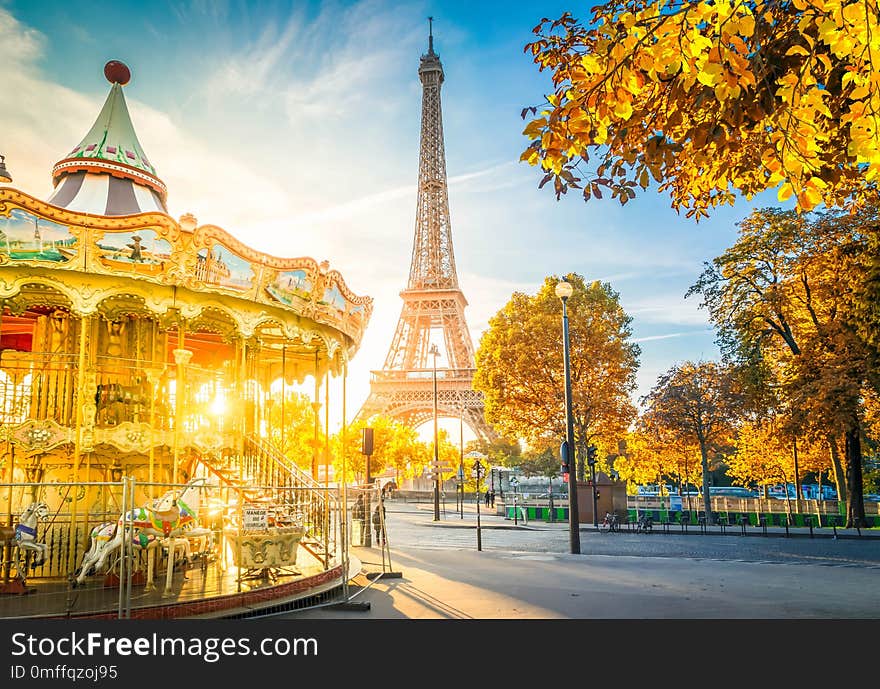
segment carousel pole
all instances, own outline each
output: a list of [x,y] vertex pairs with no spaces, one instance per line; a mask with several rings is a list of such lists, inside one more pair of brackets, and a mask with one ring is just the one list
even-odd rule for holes
[[340,528],[341,535],[342,561],[343,596],[347,601],[349,596],[348,585],[348,575],[347,508],[347,483],[346,440],[347,436],[346,427],[346,387],[348,371],[347,360],[343,361],[342,396],[342,418],[341,441],[342,494]]
[[280,447],[282,455],[284,454],[286,447],[285,443],[286,437],[285,409],[286,387],[286,345],[283,345],[282,350],[282,377],[281,411],[280,428]]
[[242,412],[240,419],[241,426],[237,438],[238,446],[237,450],[238,456],[238,466],[241,476],[244,477],[243,469],[244,463],[244,441],[247,429],[246,414],[245,416],[247,402],[246,385],[246,355],[247,347],[243,333],[239,341],[240,352],[239,363],[237,374],[237,384]]
[[183,399],[185,391],[185,367],[193,354],[185,349],[185,330],[182,318],[178,311],[178,345],[173,353],[177,370],[175,396],[175,414],[173,460],[172,477],[172,484],[176,485],[178,481],[178,475],[180,455],[180,436],[183,414]]
[[[77,482],[81,457],[83,416],[84,396],[83,391],[85,376],[87,345],[88,336],[87,331],[92,323],[89,316],[80,317],[79,347],[77,381],[77,408],[73,465],[73,481]],[[77,533],[78,491],[74,485],[71,505],[68,559],[69,564],[74,562],[76,553]]]
[[[14,445],[10,441],[9,446],[9,460],[7,476],[8,489],[7,510],[7,523],[10,528],[13,524],[12,508],[14,489],[13,482],[15,463],[15,456]],[[4,550],[0,554],[3,555],[3,560],[5,564],[3,568],[3,584],[7,584],[11,573],[12,545],[4,546]]]
[[317,346],[315,352],[315,365],[314,372],[315,388],[312,406],[314,414],[314,422],[313,447],[311,473],[313,479],[317,481],[318,475],[317,469],[318,465],[319,422],[320,418],[319,385],[320,387],[319,372],[319,354]]
[[329,565],[329,470],[330,466],[329,437],[329,389],[330,375],[329,360],[328,365],[324,378],[324,386],[325,398],[324,402],[325,410],[325,424],[324,432],[325,436],[324,447],[325,480],[324,485],[323,510],[324,515],[323,524],[325,551],[324,557],[325,561],[325,571]]
[[148,382],[150,387],[149,416],[150,436],[149,459],[149,485],[147,493],[151,500],[155,495],[155,486],[153,485],[155,481],[155,399],[158,394],[158,382],[160,374],[157,368],[150,367],[146,371]]

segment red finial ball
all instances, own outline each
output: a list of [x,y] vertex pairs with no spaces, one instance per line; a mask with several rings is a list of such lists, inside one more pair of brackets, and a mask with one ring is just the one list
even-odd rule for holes
[[107,80],[112,84],[119,83],[121,86],[127,84],[130,80],[131,76],[129,68],[122,62],[116,60],[112,60],[107,62],[104,68],[104,74]]

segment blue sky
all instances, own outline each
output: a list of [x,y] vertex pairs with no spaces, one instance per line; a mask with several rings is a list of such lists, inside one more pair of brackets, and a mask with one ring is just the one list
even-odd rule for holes
[[409,266],[416,199],[421,87],[417,75],[419,57],[427,48],[427,16],[434,16],[435,47],[446,71],[442,95],[453,239],[460,284],[470,304],[465,314],[476,346],[489,318],[518,290],[534,293],[546,275],[573,272],[611,282],[633,319],[634,334],[642,349],[637,396],[645,395],[661,372],[683,360],[718,356],[704,312],[683,295],[708,261],[733,243],[736,223],[756,207],[776,205],[775,193],[715,211],[698,224],[671,211],[669,198],[650,191],[623,207],[613,200],[556,199],[549,189],[538,191],[539,172],[517,160],[526,143],[520,112],[526,105],[540,105],[551,83],[522,51],[540,17],[555,17],[568,9],[585,18],[590,3],[446,2],[153,2],[0,1],[0,73],[6,97],[0,116],[0,147],[19,189],[46,199],[51,167],[82,138],[96,117],[110,87],[102,75],[104,62],[118,58],[130,66],[133,80],[124,89],[141,144],[169,189],[169,209],[174,218],[191,211],[201,222],[219,225],[255,248],[280,256],[310,255],[341,271],[352,290],[375,298],[374,315],[349,377],[349,415],[367,395],[369,370],[382,366],[399,314]]

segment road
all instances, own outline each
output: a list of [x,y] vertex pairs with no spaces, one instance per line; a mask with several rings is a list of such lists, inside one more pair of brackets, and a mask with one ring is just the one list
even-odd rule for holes
[[[880,618],[880,587],[876,587],[880,566],[880,538],[847,539],[763,537],[760,529],[751,529],[748,535],[708,535],[600,533],[583,524],[580,534],[582,554],[570,555],[568,525],[539,523],[518,526],[495,515],[482,515],[482,551],[477,553],[474,506],[468,504],[462,520],[450,505],[439,522],[433,521],[432,505],[389,502],[387,512],[391,567],[401,578],[382,578],[358,593],[354,601],[370,603],[367,611],[320,608],[288,614],[291,619],[504,619],[799,618]],[[382,570],[380,549],[357,547],[352,551],[363,563],[365,571]]]

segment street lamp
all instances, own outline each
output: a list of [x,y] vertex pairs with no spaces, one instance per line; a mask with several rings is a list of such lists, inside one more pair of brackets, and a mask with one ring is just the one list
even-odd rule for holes
[[0,183],[11,183],[13,180],[5,165],[5,156],[0,155]]
[[460,479],[459,483],[460,491],[460,519],[463,519],[464,487],[464,474],[463,461],[464,457],[463,448],[463,417],[464,405],[461,401],[460,408],[460,462],[459,473]]
[[433,343],[428,353],[433,356],[433,426],[434,448],[434,516],[433,521],[440,521],[439,502],[440,484],[439,461],[438,436],[438,402],[437,379],[437,358],[440,353],[437,347],[436,343]]
[[568,489],[569,511],[570,553],[575,554],[581,553],[580,544],[578,508],[577,503],[577,455],[574,442],[572,400],[569,341],[569,329],[567,309],[567,300],[573,293],[573,286],[564,278],[555,286],[555,294],[562,300],[563,316],[563,336],[565,392],[566,430],[566,442],[568,447],[569,461],[569,485]]

